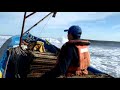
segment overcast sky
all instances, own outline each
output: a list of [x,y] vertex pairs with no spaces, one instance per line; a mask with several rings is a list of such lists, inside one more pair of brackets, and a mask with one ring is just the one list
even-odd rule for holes
[[[36,27],[32,29],[31,34],[36,35],[40,37],[51,37],[55,38],[66,37],[67,35],[68,34],[64,32],[64,29],[66,29],[70,27],[72,25],[78,25],[82,28],[83,34],[82,33],[82,38],[86,39],[101,40],[116,41],[120,41],[120,12],[58,12],[55,18],[49,17],[37,26]],[[20,34],[22,26],[23,16],[24,16],[24,12],[0,12],[0,34],[9,35],[16,35]],[[25,29],[26,30],[29,28],[38,21],[44,16],[50,12],[43,12],[41,13],[39,12],[37,13],[26,20]],[[27,13],[28,14],[31,12]]]

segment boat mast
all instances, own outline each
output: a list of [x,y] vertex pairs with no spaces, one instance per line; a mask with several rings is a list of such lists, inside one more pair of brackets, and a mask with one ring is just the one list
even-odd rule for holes
[[[24,15],[22,28],[21,33],[19,46],[21,47],[22,40],[22,36],[26,33],[30,31],[31,29],[37,25],[46,18],[53,13],[53,16],[51,17],[55,17],[57,12],[51,12],[43,18],[40,20],[30,28],[25,32],[24,31],[25,22],[26,18],[27,18],[36,13],[37,12],[34,12],[26,16],[26,12],[25,11]],[[23,32],[24,32],[24,33],[23,34]]]
[[26,16],[26,12],[25,11],[24,15],[22,28],[20,39],[19,47],[20,46],[21,48],[22,39],[24,28]]
[[25,32],[24,33],[24,34],[28,32],[33,28],[36,26],[47,17],[52,14],[52,12],[50,13],[40,20],[35,24],[31,27]]

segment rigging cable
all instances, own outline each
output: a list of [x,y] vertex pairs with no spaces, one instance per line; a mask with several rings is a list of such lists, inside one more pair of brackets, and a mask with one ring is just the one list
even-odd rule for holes
[[46,28],[51,17],[50,15],[47,21],[43,27],[40,33],[42,33],[43,30],[45,30],[45,26]]

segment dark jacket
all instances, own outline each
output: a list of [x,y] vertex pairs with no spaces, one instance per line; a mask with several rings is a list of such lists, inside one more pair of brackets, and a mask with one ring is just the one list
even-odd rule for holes
[[55,78],[60,76],[61,75],[65,75],[69,66],[79,66],[79,61],[78,57],[77,48],[74,46],[77,44],[81,44],[85,45],[85,44],[89,45],[91,43],[87,42],[81,42],[81,40],[77,40],[76,42],[72,42],[72,44],[70,41],[65,43],[62,47],[60,53],[58,57],[58,60],[56,66],[50,71],[46,73],[41,77],[46,78]]

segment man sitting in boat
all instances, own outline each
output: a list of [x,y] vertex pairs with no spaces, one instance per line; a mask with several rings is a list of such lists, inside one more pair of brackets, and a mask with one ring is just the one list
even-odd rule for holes
[[90,64],[90,56],[88,48],[88,45],[90,45],[90,42],[88,41],[82,40],[80,39],[82,32],[81,28],[79,26],[73,25],[75,26],[72,26],[68,29],[63,31],[68,31],[68,39],[69,41],[64,44],[61,49],[58,57],[56,65],[51,71],[47,72],[43,75],[41,76],[44,78],[56,78],[62,76],[68,77],[77,76],[87,75],[88,74],[88,70],[87,69]]

